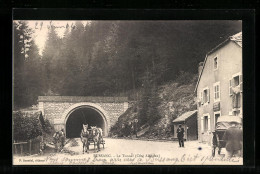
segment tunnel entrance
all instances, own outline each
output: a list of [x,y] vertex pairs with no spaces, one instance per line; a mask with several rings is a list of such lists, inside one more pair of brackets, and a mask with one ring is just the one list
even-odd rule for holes
[[96,126],[101,128],[105,135],[106,129],[106,125],[105,121],[103,117],[99,112],[92,108],[84,107],[80,108],[78,108],[71,112],[68,117],[66,124],[66,137],[69,138],[76,138],[80,137],[80,134],[82,129],[82,125],[84,124],[88,124],[89,128],[91,126]]

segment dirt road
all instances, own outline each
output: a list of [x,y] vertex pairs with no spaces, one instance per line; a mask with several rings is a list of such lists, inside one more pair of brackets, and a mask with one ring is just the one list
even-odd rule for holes
[[[90,146],[89,153],[82,153],[82,144],[79,138],[78,138],[66,144],[63,152],[55,153],[49,153],[42,155],[38,155],[22,157],[14,156],[14,164],[33,165],[31,164],[40,165],[44,164],[51,165],[99,165],[97,164],[106,165],[210,165],[215,165],[219,164],[224,165],[242,165],[242,158],[235,158],[229,159],[225,158],[225,150],[223,149],[221,155],[217,155],[213,158],[211,155],[211,148],[209,145],[200,143],[197,141],[191,141],[185,142],[185,148],[180,148],[177,141],[169,142],[161,142],[137,140],[105,138],[105,148],[101,147],[101,151],[95,153],[93,145]],[[31,159],[34,161],[25,161]]]

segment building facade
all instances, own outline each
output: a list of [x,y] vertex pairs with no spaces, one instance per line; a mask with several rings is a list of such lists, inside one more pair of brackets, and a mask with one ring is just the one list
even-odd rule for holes
[[243,117],[243,109],[242,104],[243,94],[242,61],[242,32],[237,34],[230,37],[222,43],[209,52],[206,56],[204,62],[199,68],[199,78],[195,90],[197,94],[198,122],[198,137],[201,142],[211,143],[212,133],[215,129],[215,124],[219,116],[229,115],[230,116],[236,116]]

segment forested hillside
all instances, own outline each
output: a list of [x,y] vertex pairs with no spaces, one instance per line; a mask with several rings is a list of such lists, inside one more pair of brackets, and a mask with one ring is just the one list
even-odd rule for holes
[[119,117],[118,121],[115,126],[111,130],[111,136],[118,137],[126,137],[130,136],[131,131],[134,136],[133,129],[129,128],[129,123],[133,123],[137,119],[138,121],[136,129],[137,128],[138,135],[141,131],[143,133],[139,135],[139,138],[164,139],[169,139],[173,138],[173,126],[172,121],[184,113],[190,111],[197,109],[196,98],[196,94],[194,91],[198,76],[198,74],[194,74],[185,72],[181,72],[178,78],[172,82],[169,82],[163,85],[158,86],[155,91],[150,92],[143,92],[141,99],[133,102],[130,107],[123,115]]
[[[14,104],[15,108],[27,107],[37,103],[37,96],[42,95],[91,96],[128,96],[130,101],[143,101],[139,107],[146,108],[149,106],[157,106],[160,96],[156,96],[164,85],[170,84],[175,81],[184,73],[197,74],[197,66],[199,62],[203,61],[206,53],[229,36],[241,31],[241,22],[237,21],[127,21],[93,21],[89,22],[85,25],[79,21],[75,21],[75,27],[67,27],[62,37],[58,36],[55,25],[50,25],[44,50],[40,56],[39,50],[32,37],[33,29],[29,27],[26,21],[14,21],[14,51],[13,55],[14,63]],[[161,112],[151,108],[147,114]],[[143,122],[148,121],[148,116],[144,118]],[[154,118],[151,122],[159,118]]]

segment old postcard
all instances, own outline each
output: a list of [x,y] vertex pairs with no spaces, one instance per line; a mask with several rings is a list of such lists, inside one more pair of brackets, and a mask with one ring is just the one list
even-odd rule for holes
[[82,20],[13,20],[13,155],[13,165],[243,165],[243,112],[242,31],[242,20],[144,20],[140,21],[130,20]]

